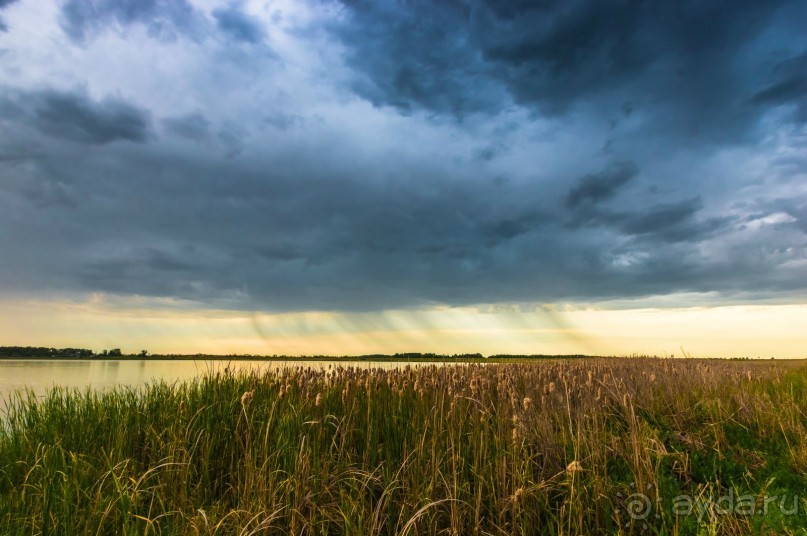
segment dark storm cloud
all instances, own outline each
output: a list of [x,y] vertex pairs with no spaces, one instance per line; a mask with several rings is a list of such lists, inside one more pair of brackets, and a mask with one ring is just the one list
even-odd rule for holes
[[612,197],[619,189],[630,181],[639,172],[635,164],[628,162],[613,163],[609,168],[598,173],[584,176],[568,193],[564,201],[568,207],[573,208],[583,203],[595,203]]
[[150,128],[150,117],[148,112],[119,99],[109,97],[99,101],[93,100],[82,92],[69,92],[53,90],[43,90],[34,92],[25,92],[0,100],[0,113],[24,119],[28,125],[49,136],[75,142],[93,144],[105,144],[120,140],[142,143],[148,139]]
[[801,122],[807,122],[807,51],[799,55],[778,63],[773,70],[775,82],[754,96],[753,101],[758,104],[767,105],[776,105],[791,104],[795,106],[795,112],[794,117]]
[[613,162],[601,171],[581,177],[564,197],[564,206],[572,213],[568,228],[573,229],[604,227],[618,231],[623,236],[647,242],[664,243],[702,241],[728,225],[731,219],[725,217],[701,218],[698,213],[705,207],[699,195],[675,202],[669,202],[643,207],[639,210],[626,211],[620,206],[627,203],[606,203],[639,174],[639,168],[632,162]]
[[487,245],[496,245],[516,238],[535,229],[536,225],[543,223],[540,214],[535,213],[533,214],[528,213],[517,217],[506,217],[490,223],[482,225],[481,229],[483,233],[488,235],[490,239]]
[[249,137],[249,133],[243,126],[233,122],[226,122],[219,131],[217,136],[219,140],[225,148],[227,158],[234,158],[240,155],[244,151],[245,140]]
[[203,16],[186,0],[68,0],[61,7],[61,27],[72,40],[80,43],[92,35],[113,24],[124,26],[139,24],[145,26],[151,36],[173,39],[177,33],[193,35],[199,31]]
[[456,2],[436,3],[416,3],[366,2],[360,1],[346,3],[351,9],[351,23],[334,28],[340,40],[350,48],[350,60],[357,73],[354,82],[354,90],[377,105],[391,105],[406,113],[422,108],[435,112],[461,116],[469,112],[502,109],[506,104],[502,99],[502,92],[490,78],[491,74],[480,58],[480,51],[469,42],[468,25],[469,8]]
[[215,9],[212,14],[215,19],[220,30],[235,40],[251,43],[257,43],[262,41],[264,37],[264,30],[260,23],[242,10],[242,6],[238,3],[230,3],[226,8]]
[[619,231],[623,236],[632,237],[656,244],[679,242],[698,242],[704,240],[731,223],[730,218],[722,217],[701,218],[698,214],[703,207],[702,201],[698,196],[677,202],[655,205],[642,211],[632,212],[611,211],[596,209],[576,213],[573,228],[584,226],[595,227],[599,226],[610,227]]
[[278,112],[265,116],[262,121],[267,125],[284,131],[296,128],[305,128],[313,126],[316,122],[321,122],[321,118],[308,118],[300,115],[281,112]]
[[699,241],[716,226],[718,222],[695,222],[695,217],[703,205],[701,200],[696,197],[675,203],[656,206],[644,213],[620,215],[614,219],[622,233],[633,235],[651,235],[667,241]]
[[757,222],[773,217],[775,221],[772,226],[784,232],[795,229],[807,234],[807,198],[795,196],[790,198],[758,199],[745,205],[747,213],[742,223],[743,227],[752,226]]
[[[0,12],[2,12],[5,8],[19,0],[0,0]],[[4,21],[0,16],[0,32],[7,31],[8,27]]]
[[173,134],[194,141],[201,141],[205,139],[209,136],[209,131],[210,123],[200,112],[184,115],[184,116],[168,118],[163,120],[163,124],[166,129]]
[[[704,217],[701,199],[695,198],[630,211],[611,206],[617,198],[602,202],[595,219],[572,230],[566,226],[565,192],[548,196],[540,186],[461,181],[423,166],[417,182],[367,181],[350,168],[329,168],[299,159],[285,166],[267,166],[259,161],[218,159],[209,154],[191,159],[151,153],[150,145],[119,147],[101,154],[54,149],[25,175],[26,184],[38,179],[44,192],[55,196],[63,191],[82,202],[78,207],[51,203],[46,210],[30,198],[14,193],[23,171],[7,173],[2,215],[15,226],[14,240],[0,234],[0,248],[17,252],[0,276],[3,286],[12,274],[17,288],[59,288],[193,299],[218,306],[272,310],[370,310],[438,303],[469,304],[484,302],[616,298],[684,291],[738,292],[747,290],[749,278],[754,278],[754,291],[765,294],[803,290],[803,277],[787,265],[803,255],[804,232],[796,228],[751,231],[733,247],[714,259],[703,258],[703,241],[739,233],[732,222]],[[58,257],[59,271],[42,269]],[[59,170],[60,186],[54,187],[51,170]],[[46,231],[60,221],[58,236]]]
[[[751,57],[746,46],[763,33],[776,15],[791,9],[793,18],[804,14],[798,1],[776,0],[770,2],[714,0],[708,2],[660,3],[650,0],[629,2],[591,0],[576,2],[538,0],[509,3],[477,0],[456,0],[435,5],[424,1],[397,3],[355,0],[346,2],[348,16],[333,31],[348,48],[351,65],[355,69],[354,88],[374,104],[392,106],[408,114],[416,110],[460,116],[473,112],[498,113],[512,101],[546,116],[561,114],[581,105],[596,102],[604,110],[631,102],[630,107],[653,120],[654,129],[662,122],[661,130],[672,136],[735,141],[742,138],[758,116],[758,109],[748,102],[766,81],[752,79],[747,75],[765,60]],[[783,79],[758,98],[758,103],[774,93],[788,99],[804,96],[801,80],[782,74]]]
[[[625,298],[707,291],[725,298],[751,290],[757,298],[804,298],[807,239],[803,139],[805,39],[791,42],[800,32],[797,2],[691,2],[668,4],[647,1],[515,2],[349,2],[346,9],[320,12],[322,3],[300,4],[267,20],[265,29],[247,16],[247,4],[221,2],[204,13],[184,1],[67,1],[60,12],[60,24],[82,47],[68,47],[68,69],[41,60],[65,53],[55,49],[0,56],[21,78],[19,87],[0,91],[0,264],[0,287],[31,294],[89,292],[195,299],[212,306],[267,310],[376,310],[423,305]],[[115,32],[116,39],[93,44],[91,37],[105,28],[137,25],[164,39],[149,43],[151,58],[165,50],[165,63],[99,72],[111,61],[138,55],[143,32]],[[165,42],[175,33],[197,34],[206,19],[221,38]],[[267,46],[249,46],[269,40],[281,61],[267,70]],[[87,90],[41,89],[79,84]],[[134,94],[138,104],[112,96]],[[37,46],[51,46],[37,34]]]

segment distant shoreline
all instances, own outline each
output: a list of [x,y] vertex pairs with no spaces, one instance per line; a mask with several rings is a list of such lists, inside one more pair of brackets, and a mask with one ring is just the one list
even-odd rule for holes
[[27,360],[34,361],[41,360],[64,361],[255,361],[278,362],[431,362],[449,363],[526,362],[565,359],[592,359],[605,357],[579,354],[569,355],[511,355],[473,356],[425,355],[370,355],[348,356],[263,356],[199,354],[191,355],[105,356],[101,355],[89,356],[10,356],[0,355],[0,360]]
[[[419,363],[529,363],[558,360],[603,359],[618,357],[629,359],[647,358],[656,359],[683,359],[706,360],[720,359],[728,360],[769,361],[774,357],[747,356],[711,357],[652,356],[648,355],[613,356],[573,354],[565,355],[536,354],[531,355],[452,356],[448,355],[369,355],[347,356],[263,356],[199,354],[195,355],[102,356],[104,355],[70,357],[66,356],[14,356],[0,355],[0,361],[123,361],[225,361],[305,363],[310,362],[338,362]],[[793,361],[806,360],[802,357],[774,358],[778,360]]]

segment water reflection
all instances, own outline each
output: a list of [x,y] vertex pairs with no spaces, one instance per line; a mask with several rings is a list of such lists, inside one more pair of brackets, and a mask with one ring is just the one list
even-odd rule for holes
[[418,366],[442,363],[375,362],[365,361],[346,362],[316,361],[272,361],[184,360],[72,360],[45,359],[41,360],[0,360],[0,401],[16,390],[31,389],[38,395],[43,395],[54,386],[83,389],[87,387],[103,389],[119,386],[139,386],[154,380],[176,381],[188,380],[208,372],[223,371],[227,368],[233,371],[265,371],[297,366],[325,369],[335,365],[369,368],[393,368],[409,365]]

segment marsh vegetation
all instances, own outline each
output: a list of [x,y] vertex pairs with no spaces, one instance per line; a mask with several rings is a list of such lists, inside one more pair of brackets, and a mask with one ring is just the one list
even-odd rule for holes
[[[458,365],[392,369],[359,369],[335,365],[327,369],[297,368],[264,372],[210,373],[192,381],[100,392],[54,389],[44,399],[23,393],[8,399],[0,433],[0,534],[344,534],[348,535],[493,534],[803,534],[807,525],[807,370],[802,362],[647,359],[569,360],[530,364]],[[726,497],[747,497],[742,511],[717,502]],[[693,498],[691,513],[682,512],[680,497]]]

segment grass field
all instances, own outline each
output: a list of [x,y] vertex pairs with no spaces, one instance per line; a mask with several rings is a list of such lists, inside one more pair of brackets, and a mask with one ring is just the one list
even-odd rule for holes
[[0,534],[344,534],[348,535],[437,534],[807,534],[807,369],[804,362],[643,359],[583,359],[527,364],[452,365],[386,370],[361,370],[336,366],[329,370],[296,369],[262,375],[212,374],[190,383],[101,392],[52,391],[44,400],[23,394],[8,401],[0,433]]

